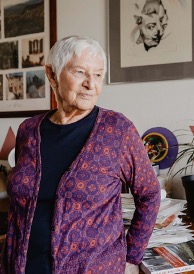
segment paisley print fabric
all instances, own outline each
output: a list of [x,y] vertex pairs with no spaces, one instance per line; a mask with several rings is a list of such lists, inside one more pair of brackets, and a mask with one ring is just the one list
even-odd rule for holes
[[[79,154],[70,167],[63,175],[60,180],[56,195],[55,209],[51,229],[51,241],[52,273],[57,274],[109,274],[124,273],[126,261],[136,264],[140,264],[145,249],[152,232],[160,202],[160,188],[141,140],[133,123],[120,113],[99,108],[98,117],[89,138]],[[26,120],[19,127],[17,137],[18,149],[17,154],[18,160],[17,164],[12,170],[8,180],[8,193],[11,199],[8,221],[8,230],[2,256],[1,274],[24,274],[31,226],[35,209],[41,176],[40,135],[39,127],[44,115],[41,114]],[[130,186],[136,205],[136,209],[133,221],[126,238],[122,219],[121,204],[121,181],[125,182]]]

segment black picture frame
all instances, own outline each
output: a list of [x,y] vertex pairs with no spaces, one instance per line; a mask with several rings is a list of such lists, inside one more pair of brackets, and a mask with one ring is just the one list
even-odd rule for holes
[[[125,67],[121,68],[121,61],[120,54],[121,50],[120,39],[120,0],[109,0],[108,5],[109,14],[108,27],[109,34],[108,43],[108,84],[130,83],[145,82],[157,81],[172,80],[176,80],[194,78],[194,61],[192,56],[192,62],[171,63],[167,64],[149,65],[143,66]],[[192,55],[194,52],[194,5],[192,5]]]

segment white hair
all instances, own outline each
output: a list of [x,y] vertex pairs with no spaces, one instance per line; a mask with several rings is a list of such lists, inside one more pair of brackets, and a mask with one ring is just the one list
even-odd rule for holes
[[59,80],[59,78],[60,74],[64,66],[66,66],[68,62],[72,59],[73,55],[80,56],[83,50],[88,49],[89,49],[92,54],[95,55],[100,55],[102,58],[104,63],[103,72],[103,78],[105,74],[107,69],[107,61],[105,52],[97,41],[90,38],[81,36],[78,36],[74,35],[76,36],[71,36],[63,38],[55,43],[53,47],[51,49],[48,56],[46,61],[46,65],[50,65],[51,66],[53,71],[56,75]]

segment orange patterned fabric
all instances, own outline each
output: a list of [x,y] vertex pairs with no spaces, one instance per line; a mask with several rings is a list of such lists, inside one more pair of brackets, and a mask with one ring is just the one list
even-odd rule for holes
[[[145,150],[141,139],[133,123],[120,113],[99,108],[98,116],[91,134],[81,151],[68,170],[61,178],[57,191],[52,227],[51,245],[52,269],[54,274],[110,274],[124,273],[126,261],[137,264],[142,260],[144,250],[152,233],[160,202],[160,188]],[[11,199],[9,215],[7,236],[2,258],[3,258],[0,274],[24,274],[30,231],[37,200],[41,175],[40,140],[39,127],[44,115],[39,115],[26,120],[20,125],[17,136],[18,152],[18,159],[17,164],[10,173],[8,183],[8,193]],[[121,208],[121,180],[125,181],[130,187],[137,207],[134,218],[126,238],[123,224]]]

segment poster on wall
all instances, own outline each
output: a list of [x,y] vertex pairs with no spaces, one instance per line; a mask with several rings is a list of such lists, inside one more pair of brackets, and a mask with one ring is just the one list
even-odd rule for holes
[[193,41],[194,37],[193,17],[194,7],[191,0],[136,0],[109,0],[109,72],[108,79],[109,83],[132,82],[158,81],[163,80],[174,80],[194,77],[194,62],[193,57],[194,45]]
[[50,47],[50,9],[51,1],[45,0],[0,0],[0,86],[0,117],[17,117],[30,116],[37,113],[51,109],[51,93],[48,81],[45,76],[44,66]]

